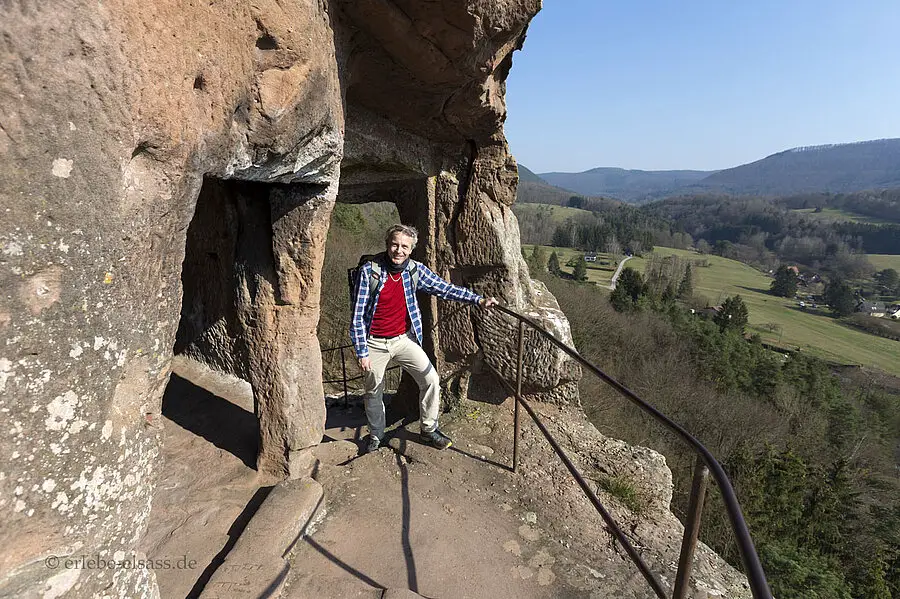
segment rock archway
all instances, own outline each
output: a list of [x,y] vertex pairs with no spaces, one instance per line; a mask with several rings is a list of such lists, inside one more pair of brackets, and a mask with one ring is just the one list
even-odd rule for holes
[[[515,195],[516,169],[502,136],[504,81],[539,0],[417,2],[410,0],[282,0],[130,3],[119,0],[59,4],[17,0],[7,8],[0,29],[0,153],[0,287],[0,405],[10,432],[0,439],[0,508],[0,594],[73,591],[83,597],[113,587],[120,596],[152,596],[155,586],[149,570],[47,570],[44,557],[133,552],[146,526],[161,438],[147,420],[159,411],[174,348],[251,382],[261,424],[259,468],[285,476],[304,448],[320,440],[322,425],[320,353],[315,333],[319,310],[319,280],[329,213],[338,194],[366,196],[391,192],[403,218],[424,232],[423,261],[447,278],[497,296],[568,333],[550,297],[532,286],[519,252],[517,224],[510,208]],[[482,346],[511,375],[508,334],[479,315],[442,318],[439,305],[428,308],[440,322],[430,343],[442,370],[459,369]],[[561,359],[550,357],[530,377],[530,389],[558,398],[568,395],[575,375]]]
[[288,476],[291,454],[320,442],[324,416],[320,353],[316,333],[322,253],[332,204],[323,186],[314,184],[273,184],[206,178],[188,231],[181,279],[183,292],[181,314],[174,351],[246,380],[253,388],[255,413],[259,423],[259,444],[258,469],[274,475]]

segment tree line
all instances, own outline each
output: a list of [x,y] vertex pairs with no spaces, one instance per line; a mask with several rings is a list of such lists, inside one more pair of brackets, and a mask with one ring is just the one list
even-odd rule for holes
[[522,243],[571,248],[586,251],[598,251],[616,254],[628,249],[636,253],[647,251],[658,245],[683,249],[691,246],[694,240],[689,234],[675,230],[669,222],[632,206],[612,200],[571,196],[565,201],[557,205],[586,211],[561,221],[553,218],[553,208],[548,204],[532,204],[526,208],[514,205],[513,209],[519,221]]
[[824,208],[832,208],[881,220],[890,221],[900,224],[900,189],[862,191],[854,193],[811,193],[794,195],[777,200],[788,209],[809,209],[820,210]]
[[[838,378],[824,361],[799,353],[786,355],[766,349],[757,339],[746,339],[743,332],[749,313],[739,295],[727,298],[720,310],[706,318],[692,312],[676,297],[687,266],[659,265],[647,278],[629,268],[624,269],[615,292],[621,290],[623,303],[598,288],[539,273],[568,317],[578,351],[692,432],[718,457],[733,482],[776,597],[855,599],[900,597],[900,483],[894,471],[894,450],[900,441],[900,387],[880,383],[872,373],[849,371]],[[672,436],[600,383],[587,377],[581,381],[582,402],[591,420],[603,433],[653,447],[666,455],[676,481],[675,512],[686,510],[693,456]],[[702,539],[736,566],[739,560],[719,496],[713,493],[704,516]]]
[[[554,218],[549,204],[526,208],[513,206],[519,221],[523,243],[569,247],[585,251],[604,251],[615,253],[626,247],[638,253],[659,246],[681,248],[695,247],[703,253],[713,253],[764,269],[774,269],[783,263],[797,264],[836,280],[868,278],[875,270],[864,253],[900,254],[900,190],[843,194],[807,194],[782,198],[738,197],[726,195],[692,195],[673,198],[638,207],[603,198],[589,198],[561,193],[540,193],[545,186],[533,187],[525,199],[533,202],[544,201],[554,205],[578,208],[587,212],[560,222]],[[833,208],[871,216],[884,220],[897,219],[896,223],[877,224],[823,219],[797,210],[810,207],[814,209]]]
[[[900,254],[900,224],[871,224],[845,221],[835,222],[797,211],[791,206],[808,206],[808,200],[750,198],[715,195],[696,195],[669,199],[641,207],[642,211],[670,221],[674,227],[691,235],[699,250],[712,252],[750,264],[766,268],[775,268],[781,261],[799,264],[839,279],[867,277],[875,270],[865,258],[865,253]],[[885,199],[873,200],[867,206],[883,205],[892,206],[897,202],[885,191]],[[839,205],[859,207],[844,196]]]

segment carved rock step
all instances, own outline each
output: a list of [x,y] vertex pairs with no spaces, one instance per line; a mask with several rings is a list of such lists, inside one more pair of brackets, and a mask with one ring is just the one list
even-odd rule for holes
[[406,589],[386,589],[383,594],[382,599],[412,599],[421,598],[422,596],[410,590]]
[[232,599],[265,597],[274,598],[280,595],[287,577],[290,565],[284,557],[298,541],[321,503],[323,492],[322,486],[310,477],[297,480],[284,481],[275,486],[251,520],[222,565],[216,571],[200,595],[202,599]]

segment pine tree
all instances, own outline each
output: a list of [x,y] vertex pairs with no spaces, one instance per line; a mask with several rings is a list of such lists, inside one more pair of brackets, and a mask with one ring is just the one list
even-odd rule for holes
[[634,306],[629,295],[623,286],[617,286],[610,294],[610,302],[614,309],[619,312],[629,312],[633,310]]
[[848,316],[854,312],[856,305],[856,299],[851,289],[847,284],[840,281],[832,281],[826,288],[824,292],[826,303],[836,316]]
[[693,295],[693,277],[691,264],[687,264],[684,275],[678,289],[677,296],[682,299],[690,299]]
[[624,267],[618,278],[616,288],[622,287],[625,292],[635,305],[641,297],[647,293],[647,287],[640,273],[636,270],[630,267]]
[[587,280],[587,266],[583,256],[580,256],[576,262],[574,269],[573,276],[576,281],[583,281]]
[[534,270],[546,270],[547,262],[546,252],[542,246],[535,244],[533,247],[530,259],[529,266]]
[[547,264],[547,268],[550,273],[556,276],[560,276],[561,270],[559,260],[557,253],[554,250],[550,255]]
[[666,286],[661,295],[661,301],[666,304],[673,303],[677,295],[674,285],[670,283]]
[[785,265],[781,265],[777,270],[775,274],[775,280],[771,283],[770,288],[773,294],[782,297],[792,298],[796,295],[798,284],[798,276],[795,270]]
[[732,297],[727,297],[720,310],[713,319],[722,332],[729,331],[734,331],[742,334],[748,322],[749,311],[739,294]]

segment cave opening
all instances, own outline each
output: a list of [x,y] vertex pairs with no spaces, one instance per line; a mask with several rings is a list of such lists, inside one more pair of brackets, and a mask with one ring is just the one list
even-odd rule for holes
[[[361,394],[362,387],[361,375],[348,332],[352,313],[350,287],[348,271],[357,265],[362,256],[377,254],[385,250],[384,233],[389,226],[401,221],[396,204],[391,201],[379,201],[360,203],[342,202],[340,194],[331,216],[327,238],[322,279],[321,311],[318,332],[323,352],[323,381],[341,381],[345,372],[348,380],[348,392],[353,395]],[[342,382],[325,384],[327,399],[344,401]],[[399,371],[388,372],[387,384],[389,389],[394,390],[399,383]]]
[[[279,480],[309,476],[309,449],[321,441],[325,419],[319,343],[316,336],[321,270],[328,219],[333,202],[332,187],[323,183],[265,183],[205,177],[185,237],[181,277],[182,299],[178,326],[173,345],[172,373],[162,401],[162,463],[144,544],[150,556],[196,554],[209,564],[194,585],[199,590],[221,561],[223,538],[235,539],[267,493]],[[159,585],[175,582],[168,578]]]
[[247,294],[246,273],[264,274],[266,262],[271,263],[271,249],[268,259],[259,255],[272,246],[266,185],[206,177],[203,183],[187,233],[181,278],[182,298],[180,319],[173,349],[173,373],[163,399],[162,411],[165,417],[239,459],[245,466],[255,469],[259,447],[259,427],[248,370],[248,352],[242,336],[239,308],[242,295]]
[[[319,312],[319,289],[328,215],[331,211],[328,185],[316,183],[272,183],[206,177],[199,192],[194,212],[187,230],[181,276],[182,296],[180,320],[173,347],[173,391],[164,398],[163,415],[182,416],[178,424],[190,429],[251,467],[278,477],[289,475],[291,454],[320,441],[323,416],[319,343],[315,325]],[[215,391],[220,401],[192,408],[185,397],[175,397],[174,392],[185,387],[181,370],[202,381],[204,390]],[[200,412],[209,426],[193,422]]]
[[[361,256],[382,253],[385,248],[385,232],[392,224],[401,223],[416,227],[420,236],[411,258],[425,263],[433,253],[430,222],[432,217],[428,195],[428,183],[426,179],[380,180],[384,173],[379,172],[374,176],[350,175],[351,183],[342,183],[332,215],[328,234],[322,283],[322,313],[319,325],[319,336],[323,349],[336,348],[323,353],[323,381],[340,381],[345,371],[348,379],[348,394],[360,404],[363,385],[362,376],[348,333],[352,309],[347,270],[356,266]],[[418,387],[411,377],[397,367],[386,372],[385,404],[395,418],[418,417]],[[419,301],[423,321],[425,350],[435,360],[431,349],[434,306],[431,296],[420,294]],[[340,406],[346,406],[343,387],[339,382],[326,385],[327,396]],[[358,436],[366,434],[360,429],[366,420],[361,416],[362,420],[356,423]]]
[[274,483],[257,470],[261,433],[248,371],[248,354],[243,338],[239,308],[245,291],[243,273],[259,270],[249,256],[270,227],[266,186],[207,177],[203,181],[187,231],[181,276],[182,294],[180,318],[173,348],[172,371],[162,400],[161,467],[143,546],[151,560],[171,555],[188,554],[198,563],[197,577],[158,576],[162,596],[197,596]]

